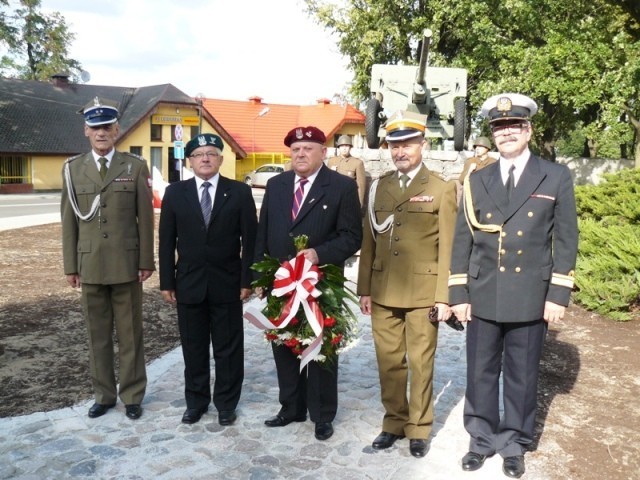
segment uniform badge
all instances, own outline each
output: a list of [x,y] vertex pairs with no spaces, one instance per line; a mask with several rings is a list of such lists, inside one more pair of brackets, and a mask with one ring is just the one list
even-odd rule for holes
[[416,197],[411,197],[409,201],[412,202],[432,202],[434,201],[434,197],[432,196],[414,196]]
[[207,140],[205,136],[199,136],[198,138],[198,142],[199,146],[206,146],[207,144]]
[[304,138],[303,132],[302,128],[297,128],[295,132],[296,139],[300,140]]
[[496,107],[498,111],[502,112],[506,112],[510,111],[512,107],[512,103],[510,98],[508,97],[500,97],[497,102],[497,106]]

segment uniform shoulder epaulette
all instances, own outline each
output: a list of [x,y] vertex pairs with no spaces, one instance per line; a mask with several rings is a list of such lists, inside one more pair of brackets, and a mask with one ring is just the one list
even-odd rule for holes
[[443,182],[447,182],[448,181],[442,174],[434,172],[430,170],[429,171],[429,176],[433,178]]
[[81,153],[74,156],[70,157],[65,160],[65,163],[69,163],[79,158],[85,154]]
[[390,170],[383,173],[379,176],[379,178],[383,178],[391,175],[397,171],[395,170]]
[[146,162],[146,160],[141,156],[137,154],[129,152],[120,152],[122,153],[129,156],[134,158],[140,161]]

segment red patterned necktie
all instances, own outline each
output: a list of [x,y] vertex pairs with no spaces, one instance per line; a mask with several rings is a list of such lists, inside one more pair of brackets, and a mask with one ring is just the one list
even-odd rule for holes
[[308,180],[303,178],[299,180],[299,185],[295,192],[294,197],[291,213],[292,219],[296,218],[303,201],[305,185],[308,183]]

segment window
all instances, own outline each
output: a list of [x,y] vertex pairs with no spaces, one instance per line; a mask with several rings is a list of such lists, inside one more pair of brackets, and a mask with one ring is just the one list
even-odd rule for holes
[[150,140],[153,141],[162,141],[162,125],[152,124],[151,125],[151,129]]
[[130,152],[131,153],[142,157],[143,155],[142,156],[143,147],[139,146],[131,146],[129,150]]
[[199,133],[199,127],[197,126],[191,126],[190,129],[190,137],[189,139],[185,139],[185,141],[187,141],[192,138],[196,137]]

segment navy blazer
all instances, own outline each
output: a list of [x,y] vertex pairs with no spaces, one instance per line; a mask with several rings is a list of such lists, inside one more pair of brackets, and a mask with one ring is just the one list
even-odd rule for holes
[[159,227],[159,250],[160,290],[175,290],[177,302],[190,304],[201,303],[208,294],[210,300],[218,302],[239,301],[241,288],[250,288],[252,276],[250,268],[253,261],[257,223],[256,209],[250,187],[240,182],[220,176],[215,195],[209,226],[205,226],[194,178],[169,185],[163,196]]
[[317,175],[295,220],[291,219],[291,209],[293,205],[295,172],[291,170],[271,178],[267,183],[265,194],[260,211],[260,218],[256,243],[256,260],[260,261],[265,253],[282,261],[294,258],[296,254],[293,238],[304,233],[309,237],[308,247],[316,250],[319,260],[319,265],[328,264],[343,265],[346,260],[359,250],[362,238],[362,218],[356,183],[350,178],[333,171],[323,165]]
[[[531,155],[509,201],[507,197],[498,162],[471,174],[469,178],[473,206],[464,204],[458,213],[452,254],[449,296],[450,304],[471,303],[473,315],[484,319],[502,322],[522,322],[538,320],[543,317],[545,300],[568,306],[572,289],[578,242],[577,218],[572,177],[567,167]],[[492,232],[478,230],[469,226],[465,214],[465,208],[472,208],[479,223],[501,226],[501,230]]]

